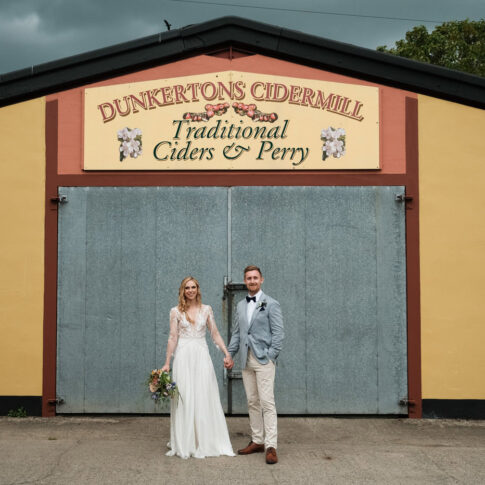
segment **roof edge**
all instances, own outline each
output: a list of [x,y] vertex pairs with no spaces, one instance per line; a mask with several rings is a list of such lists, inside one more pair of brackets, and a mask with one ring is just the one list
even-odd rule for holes
[[223,17],[107,47],[22,69],[0,75],[0,106],[7,105],[140,70],[231,46],[248,51],[346,75],[381,84],[408,90],[480,108],[485,108],[485,78],[388,54],[255,21],[232,16]]

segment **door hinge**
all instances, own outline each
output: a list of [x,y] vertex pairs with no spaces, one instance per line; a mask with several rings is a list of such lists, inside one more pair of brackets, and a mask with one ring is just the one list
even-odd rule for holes
[[414,400],[410,400],[407,398],[403,398],[399,400],[399,405],[402,406],[407,406],[411,407],[416,405],[416,403]]
[[58,396],[54,399],[50,399],[48,400],[48,404],[53,405],[60,405],[65,403],[65,402],[64,398]]
[[59,195],[61,196],[49,198],[52,203],[63,204],[68,202],[67,196],[65,195]]
[[413,200],[413,196],[404,194],[396,194],[395,199],[396,201],[401,202],[410,202]]

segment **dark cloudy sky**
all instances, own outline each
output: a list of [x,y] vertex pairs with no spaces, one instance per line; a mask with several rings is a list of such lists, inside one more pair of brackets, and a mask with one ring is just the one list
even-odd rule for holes
[[167,30],[162,20],[167,19],[174,29],[228,15],[251,19],[373,49],[379,45],[392,45],[415,25],[423,24],[431,29],[442,21],[469,19],[476,20],[485,17],[485,0],[233,0],[217,0],[213,1],[189,0],[0,0],[0,73],[7,72],[139,38]]

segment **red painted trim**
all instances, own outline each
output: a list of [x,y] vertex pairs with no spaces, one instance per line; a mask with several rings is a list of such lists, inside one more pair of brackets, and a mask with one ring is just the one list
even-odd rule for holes
[[420,267],[419,244],[419,161],[418,138],[418,100],[411,98],[406,98],[406,157],[408,180],[405,193],[412,196],[412,201],[407,203],[406,220],[407,297],[407,321],[408,343],[408,398],[414,405],[409,406],[408,417],[413,418],[422,418],[421,358],[421,333],[420,310]]
[[51,198],[57,197],[57,170],[58,148],[58,100],[46,102],[46,118],[45,129],[46,151],[45,222],[44,296],[43,354],[43,379],[42,416],[55,416],[56,406],[48,403],[56,397],[57,312],[57,204],[52,202]]
[[174,171],[172,172],[115,172],[106,172],[88,173],[81,175],[57,175],[57,182],[58,186],[362,186],[370,185],[381,186],[406,185],[409,177],[404,174],[382,174],[378,172],[370,173],[328,172],[310,171],[300,172],[258,171],[248,172],[236,171],[188,172]]
[[384,165],[383,161],[383,157],[386,137],[385,136],[384,125],[385,127],[384,120],[384,116],[385,112],[384,105],[384,92],[382,87],[378,87],[378,99],[379,107],[378,105],[379,112],[379,116],[378,120],[379,124],[379,169],[382,170]]

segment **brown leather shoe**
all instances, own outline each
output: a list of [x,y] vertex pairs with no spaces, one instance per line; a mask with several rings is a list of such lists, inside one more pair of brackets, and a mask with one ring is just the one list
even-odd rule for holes
[[238,454],[241,455],[245,455],[255,453],[260,453],[264,452],[264,444],[257,444],[251,441],[250,442],[245,448],[238,450]]
[[269,464],[274,464],[278,463],[278,460],[276,450],[274,447],[268,447],[266,451],[266,463]]

